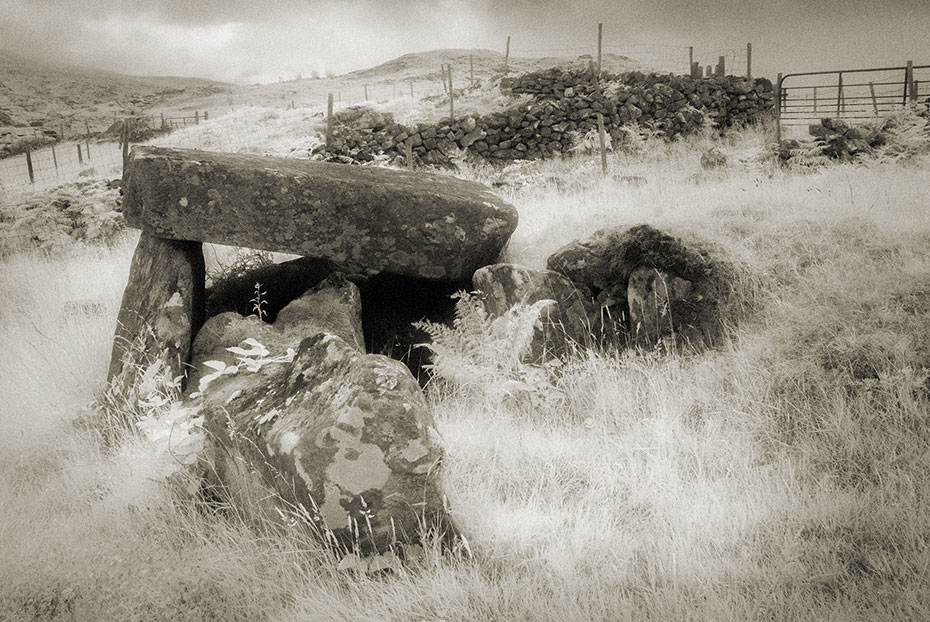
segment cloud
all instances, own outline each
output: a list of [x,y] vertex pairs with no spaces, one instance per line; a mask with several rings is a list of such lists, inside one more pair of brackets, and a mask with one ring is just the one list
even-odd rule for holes
[[0,0],[0,50],[47,61],[69,62],[128,73],[197,76],[244,82],[273,80],[327,69],[340,73],[377,64],[407,52],[441,48],[488,48],[503,51],[506,38],[511,35],[514,54],[538,55],[534,50],[564,51],[568,54],[593,53],[596,48],[596,23],[604,23],[604,43],[608,50],[684,70],[690,45],[702,64],[715,63],[718,55],[729,54],[736,60],[744,56],[746,42],[753,42],[756,73],[773,75],[779,71],[901,63],[909,58],[921,63],[930,17],[925,0],[713,0],[659,0],[624,4],[613,0],[129,0]]

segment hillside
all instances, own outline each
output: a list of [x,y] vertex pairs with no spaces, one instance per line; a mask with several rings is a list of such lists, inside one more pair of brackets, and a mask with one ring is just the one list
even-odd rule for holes
[[[469,87],[472,74],[476,84],[492,82],[503,74],[504,54],[494,51],[478,49],[445,49],[407,54],[374,67],[332,77],[294,80],[246,86],[195,78],[129,76],[111,72],[76,67],[44,65],[0,54],[0,144],[16,143],[47,130],[59,135],[63,127],[66,138],[85,132],[85,121],[93,134],[106,130],[117,116],[138,115],[193,116],[193,111],[208,111],[215,116],[243,106],[323,108],[329,92],[341,103],[391,100],[410,96],[412,90],[415,99],[444,93],[440,66],[451,64],[455,88]],[[555,66],[584,67],[592,60],[589,55],[576,58],[509,58],[509,74],[519,74]],[[608,54],[603,58],[604,70],[616,72],[638,68],[637,62],[626,57]]]
[[129,114],[150,113],[154,110],[177,108],[212,94],[232,92],[236,87],[230,84],[195,78],[165,77],[135,77],[105,71],[63,66],[52,66],[0,54],[0,137],[7,132],[13,138],[32,135],[31,125],[40,123],[39,130],[45,129],[60,132],[63,125],[66,136],[85,132],[85,122],[90,126],[91,132],[102,131],[112,123],[114,117]]

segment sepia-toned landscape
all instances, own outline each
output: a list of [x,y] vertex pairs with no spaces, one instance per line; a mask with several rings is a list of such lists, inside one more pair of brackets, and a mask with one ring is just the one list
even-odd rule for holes
[[146,77],[0,55],[0,428],[0,620],[922,620],[930,616],[930,124],[923,58],[889,72],[815,88],[752,73],[749,64],[660,70],[630,54],[511,55],[465,47],[407,54],[368,69],[246,85],[198,78]]

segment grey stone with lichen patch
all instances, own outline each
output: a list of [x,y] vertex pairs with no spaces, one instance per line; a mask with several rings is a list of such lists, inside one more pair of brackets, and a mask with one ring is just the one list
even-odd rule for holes
[[481,184],[436,174],[265,157],[136,146],[124,176],[124,213],[128,224],[156,236],[173,239],[207,241],[330,259],[349,272],[386,272],[437,280],[467,279],[475,270],[496,260],[517,224],[517,212]]
[[147,368],[160,360],[169,379],[182,376],[190,352],[193,335],[203,321],[204,275],[204,263],[200,243],[163,240],[142,233],[132,259],[128,283],[125,289],[118,317],[107,380],[110,385],[130,398],[140,377],[140,368]]
[[472,277],[473,285],[481,294],[486,309],[492,316],[501,317],[516,305],[524,304],[529,306],[544,300],[551,300],[554,304],[539,308],[540,316],[536,326],[528,356],[534,362],[565,354],[571,343],[584,345],[592,339],[592,324],[597,316],[597,311],[590,293],[584,285],[577,285],[563,275],[549,270],[533,270],[517,264],[501,263],[480,268]]
[[452,525],[446,513],[438,483],[441,444],[423,395],[409,371],[399,362],[380,355],[366,355],[333,334],[321,333],[302,341],[293,363],[267,365],[260,373],[223,377],[213,381],[205,393],[205,424],[214,444],[215,481],[238,507],[277,519],[279,498],[292,508],[305,508],[305,515],[322,536],[328,532],[343,546],[351,549],[357,537],[362,553],[385,552],[393,543],[417,543],[421,524],[443,526],[451,536]]

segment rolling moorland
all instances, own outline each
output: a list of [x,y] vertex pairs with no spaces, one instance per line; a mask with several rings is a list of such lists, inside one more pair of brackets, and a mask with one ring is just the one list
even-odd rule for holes
[[[603,227],[646,223],[683,239],[711,243],[733,261],[736,299],[724,344],[706,352],[582,352],[554,371],[522,364],[477,321],[463,322],[435,359],[437,379],[425,390],[446,450],[443,487],[470,546],[454,554],[427,545],[420,558],[383,574],[347,570],[301,528],[249,523],[233,513],[217,513],[186,490],[166,437],[140,428],[108,429],[100,407],[114,326],[137,234],[122,228],[108,174],[39,193],[0,193],[4,228],[37,236],[4,246],[0,263],[0,508],[0,618],[14,620],[704,620],[921,620],[930,616],[930,189],[927,120],[912,111],[897,116],[901,144],[848,158],[804,157],[785,163],[773,155],[773,128],[764,123],[719,134],[712,128],[668,143],[640,127],[608,154],[608,175],[602,175],[598,156],[580,147],[571,157],[494,166],[464,159],[449,174],[486,183],[519,211],[520,221],[504,259],[538,269],[558,247]],[[276,94],[261,102],[242,101],[227,113],[155,140],[157,145],[301,157],[320,144],[321,118],[312,110],[282,104],[305,80],[261,87]],[[442,116],[442,100],[420,99],[407,103],[371,102],[375,109],[409,121]],[[463,106],[485,111],[508,103],[491,85],[463,96]],[[248,251],[212,246],[205,257],[214,275]],[[704,168],[701,156],[713,148],[727,158],[722,166]],[[513,399],[507,388],[531,380],[533,390]]]
[[[408,96],[412,82],[416,99],[443,93],[440,67],[447,63],[454,67],[454,86],[459,89],[469,83],[472,74],[476,82],[488,82],[499,76],[504,59],[503,54],[486,50],[460,49],[408,54],[378,66],[342,75],[299,78],[288,76],[278,83],[245,86],[202,79],[169,77],[140,77],[75,68],[40,65],[7,55],[0,55],[0,144],[18,142],[46,130],[60,134],[63,126],[66,138],[85,134],[85,122],[93,137],[102,137],[118,117],[138,116],[192,117],[195,112],[218,115],[247,106],[316,108],[317,112],[325,108],[328,93],[333,92],[340,102],[362,102],[367,88],[371,102]],[[553,58],[512,58],[509,65],[514,73],[524,73],[560,64],[584,67],[590,58],[583,57],[571,63]],[[625,57],[607,53],[602,61],[605,70],[619,72],[637,68],[637,63]]]

